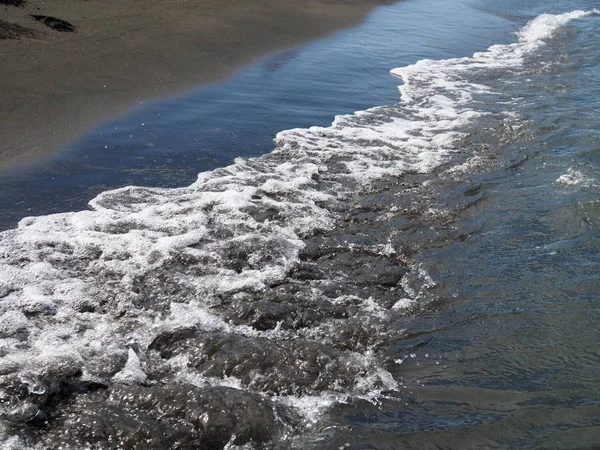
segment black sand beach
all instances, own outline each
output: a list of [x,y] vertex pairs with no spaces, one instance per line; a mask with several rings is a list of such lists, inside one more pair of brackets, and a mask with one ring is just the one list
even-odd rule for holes
[[266,53],[293,46],[360,22],[373,7],[391,1],[371,0],[311,0],[306,2],[253,0],[154,1],[150,0],[104,2],[97,0],[82,2],[70,0],[3,0],[0,4],[0,109],[1,124],[0,169],[22,165],[56,152],[99,121],[122,113],[146,99],[168,96],[199,84],[217,81]]

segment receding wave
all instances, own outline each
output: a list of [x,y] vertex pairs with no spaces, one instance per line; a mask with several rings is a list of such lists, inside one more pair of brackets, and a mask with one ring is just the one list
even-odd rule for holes
[[427,174],[445,165],[455,177],[483,163],[480,155],[465,153],[465,142],[481,120],[516,121],[510,102],[485,83],[500,74],[510,78],[568,21],[596,13],[577,11],[561,15],[542,15],[530,22],[511,45],[496,45],[471,57],[436,61],[426,60],[391,71],[402,80],[400,103],[336,117],[331,126],[289,130],[278,133],[274,152],[256,159],[239,159],[228,167],[201,174],[193,185],[176,189],[128,187],[102,193],[90,202],[90,210],[23,219],[17,228],[0,234],[0,416],[0,436],[8,448],[95,448],[110,444],[119,448],[145,441],[155,448],[168,448],[174,441],[182,448],[221,448],[227,445],[283,445],[295,436],[318,427],[320,417],[332,403],[361,399],[374,402],[383,397],[393,398],[401,384],[390,372],[382,347],[403,330],[385,327],[391,317],[405,315],[435,281],[392,242],[350,242],[340,239],[309,247],[306,241],[326,235],[344,219],[344,207],[380,183],[396,183],[407,174]]

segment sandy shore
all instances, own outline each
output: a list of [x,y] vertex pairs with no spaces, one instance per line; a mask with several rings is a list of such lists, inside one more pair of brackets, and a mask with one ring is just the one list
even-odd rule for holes
[[171,95],[196,85],[221,79],[266,53],[303,43],[336,30],[360,23],[373,7],[393,0],[150,0],[25,0],[0,0],[0,151],[0,169],[24,165],[60,150],[100,121],[125,112],[143,100]]

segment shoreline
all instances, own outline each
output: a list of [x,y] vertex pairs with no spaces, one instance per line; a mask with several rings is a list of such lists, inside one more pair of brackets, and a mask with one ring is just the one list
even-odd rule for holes
[[0,4],[0,60],[8,62],[0,66],[0,118],[1,122],[0,171],[25,166],[59,152],[100,122],[125,113],[143,101],[175,95],[193,87],[222,80],[264,55],[301,44],[362,22],[375,6],[394,3],[394,0],[310,0],[301,4],[290,0],[271,2],[267,0],[232,0],[225,2],[214,0],[172,0],[166,3],[155,0],[114,0],[110,9],[100,0],[81,2],[73,0],[30,0],[15,6],[16,0],[3,0]]

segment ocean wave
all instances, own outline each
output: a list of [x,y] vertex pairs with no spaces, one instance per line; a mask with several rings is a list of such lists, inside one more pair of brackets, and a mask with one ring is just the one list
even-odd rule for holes
[[[174,422],[183,418],[198,429],[223,428],[217,439],[237,444],[268,441],[283,424],[297,431],[313,425],[315,414],[333,403],[358,398],[372,400],[399,387],[377,352],[376,342],[389,331],[361,326],[373,319],[383,323],[390,314],[402,314],[433,282],[427,273],[405,262],[398,249],[381,246],[362,250],[360,264],[374,264],[379,271],[376,277],[351,264],[357,252],[351,247],[333,253],[345,270],[326,269],[302,259],[306,239],[334,229],[340,218],[339,207],[376,184],[411,173],[426,174],[454,160],[477,121],[493,114],[497,121],[514,119],[510,109],[492,113],[483,99],[511,103],[484,83],[499,71],[517,70],[570,20],[599,13],[576,11],[565,14],[539,16],[522,29],[515,44],[494,46],[471,57],[438,61],[426,60],[391,71],[404,82],[400,87],[401,103],[336,117],[331,126],[278,132],[274,152],[256,159],[238,159],[228,167],[200,174],[191,186],[174,189],[128,187],[104,192],[90,202],[90,210],[22,219],[18,228],[0,234],[0,399],[7,446],[24,427],[52,420],[56,427],[46,433],[30,432],[23,442],[61,442],[66,446],[84,446],[97,421],[118,434],[107,415],[114,413],[117,421],[125,422],[131,411],[141,411],[135,420],[185,434]],[[384,305],[355,294],[327,292],[315,281],[322,279],[398,289],[393,303]],[[454,165],[457,176],[482,162],[474,154]],[[245,407],[258,416],[250,430],[240,425]],[[80,432],[67,433],[83,410],[88,420]],[[213,412],[227,404],[234,416],[213,418]],[[157,439],[151,430],[143,439]]]

